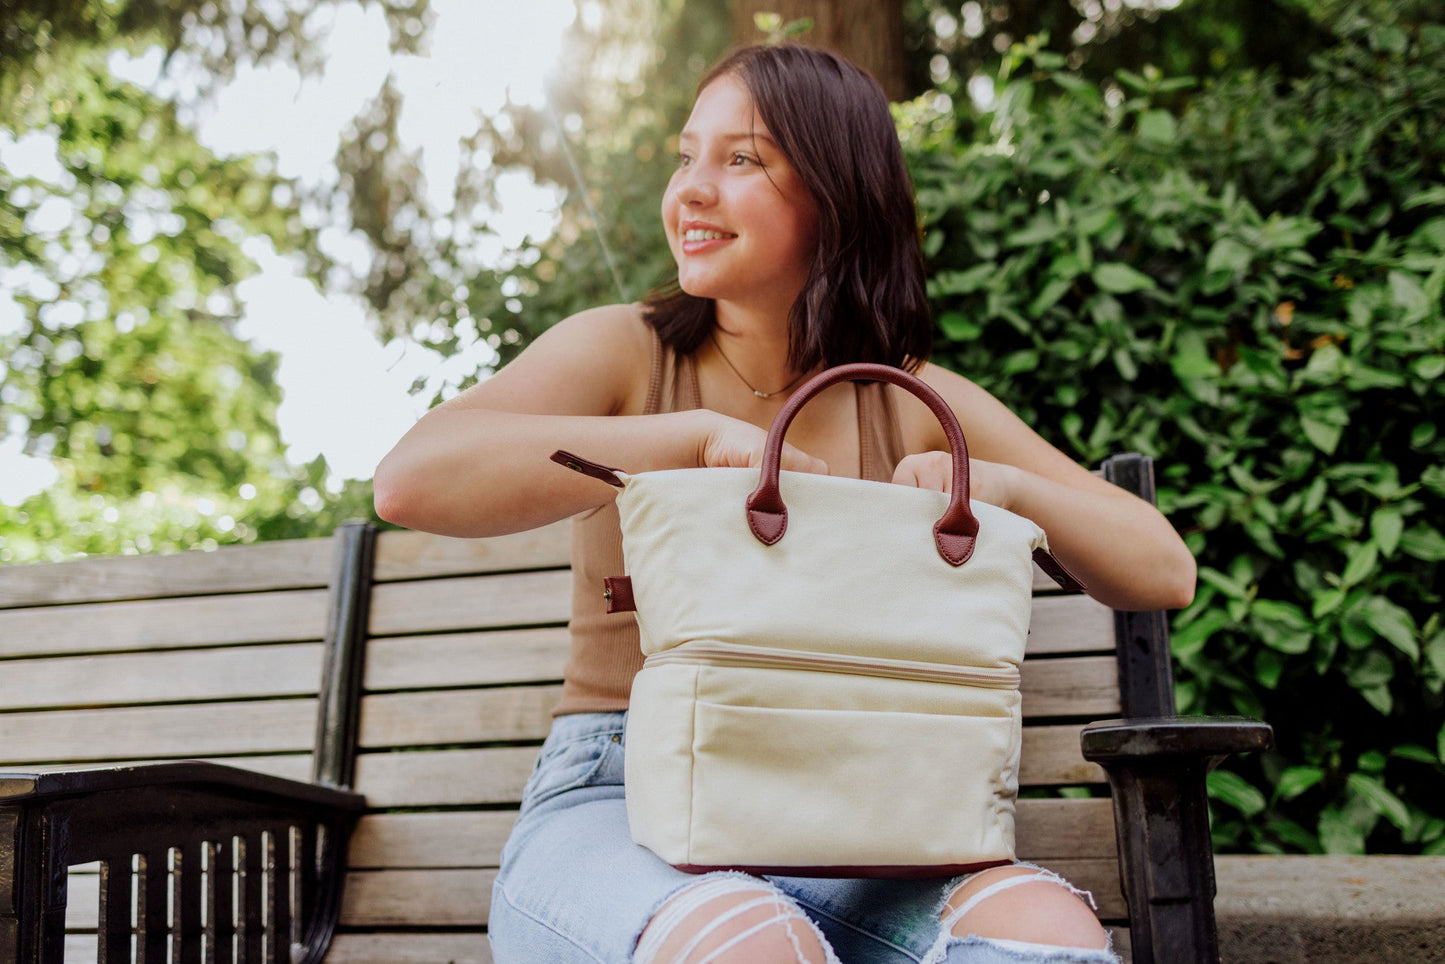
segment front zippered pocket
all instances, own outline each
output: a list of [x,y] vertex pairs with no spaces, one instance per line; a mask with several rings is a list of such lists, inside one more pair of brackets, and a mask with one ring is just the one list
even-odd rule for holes
[[644,665],[649,667],[670,664],[707,664],[716,666],[827,672],[894,679],[946,683],[998,689],[1017,689],[1020,683],[1020,672],[1014,667],[970,667],[878,657],[861,657],[813,652],[782,651],[746,645],[691,641],[648,656]]

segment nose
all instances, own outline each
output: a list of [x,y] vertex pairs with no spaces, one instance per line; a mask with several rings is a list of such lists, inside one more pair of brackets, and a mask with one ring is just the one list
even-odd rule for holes
[[688,206],[702,206],[714,203],[717,199],[717,187],[712,178],[706,173],[700,164],[699,166],[679,172],[676,186],[676,197],[681,204]]

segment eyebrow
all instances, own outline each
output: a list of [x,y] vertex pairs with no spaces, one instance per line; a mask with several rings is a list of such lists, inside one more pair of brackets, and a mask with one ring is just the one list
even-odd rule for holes
[[[719,135],[718,139],[728,143],[741,140],[762,142],[776,149],[780,146],[769,134],[760,131],[756,132],[750,131],[746,132],[726,133]],[[679,141],[696,141],[699,135],[685,129],[679,136]]]

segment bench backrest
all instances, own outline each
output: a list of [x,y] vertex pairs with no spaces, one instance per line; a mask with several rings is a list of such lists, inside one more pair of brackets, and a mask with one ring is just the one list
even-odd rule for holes
[[241,763],[253,769],[304,780],[312,774],[334,552],[333,539],[290,541],[167,556],[106,558],[0,569],[0,767],[8,769],[195,758]]

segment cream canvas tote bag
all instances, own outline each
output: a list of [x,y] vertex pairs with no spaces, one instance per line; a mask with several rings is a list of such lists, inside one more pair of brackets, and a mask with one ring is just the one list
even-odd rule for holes
[[[826,370],[797,390],[771,426],[762,469],[686,469],[626,474],[559,451],[554,460],[617,485],[627,574],[607,587],[615,609],[635,609],[646,661],[632,686],[626,733],[626,800],[633,839],[676,866],[695,871],[725,868],[795,875],[939,876],[1013,859],[1013,826],[1020,742],[1019,666],[1026,647],[1035,559],[1063,582],[1070,577],[1047,554],[1044,532],[1030,520],[985,503],[969,503],[967,446],[954,414],[932,388],[901,369],[857,363]],[[883,483],[780,471],[783,437],[796,411],[820,391],[842,380],[886,381],[904,387],[929,405],[949,437],[954,462],[952,494]]]

